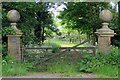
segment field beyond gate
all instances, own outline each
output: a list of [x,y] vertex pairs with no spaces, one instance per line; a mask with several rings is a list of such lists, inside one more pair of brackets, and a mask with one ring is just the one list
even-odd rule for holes
[[[88,55],[90,54],[95,55],[95,46],[89,47],[77,47],[83,44],[91,41],[93,42],[94,37],[92,37],[92,38],[81,43],[72,47],[43,47],[37,48],[23,47],[22,50],[22,61],[25,62],[23,61],[27,60],[31,63],[33,63],[31,64],[38,67],[35,67],[41,71],[47,70],[48,65],[63,64],[61,65],[66,64],[70,65],[72,64],[76,65],[78,61],[82,60],[81,59],[85,60],[85,58],[81,56],[84,55]],[[38,53],[27,53],[28,50],[40,50],[38,51],[36,52]],[[84,51],[85,50],[87,51]],[[55,53],[56,52],[58,53]],[[38,65],[40,66],[37,66]]]

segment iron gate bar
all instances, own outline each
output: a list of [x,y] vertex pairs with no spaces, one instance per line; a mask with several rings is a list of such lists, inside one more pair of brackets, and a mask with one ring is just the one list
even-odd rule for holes
[[[90,41],[93,40],[94,37],[91,37],[91,39],[85,41],[79,44],[72,47],[67,48],[66,50],[52,56],[47,59],[41,61],[36,63],[31,64],[34,65],[38,65],[45,61],[47,61],[53,58],[62,54],[67,51],[68,51],[69,48],[69,50],[73,48],[73,49],[80,45]],[[39,49],[40,49],[40,48],[39,47]]]

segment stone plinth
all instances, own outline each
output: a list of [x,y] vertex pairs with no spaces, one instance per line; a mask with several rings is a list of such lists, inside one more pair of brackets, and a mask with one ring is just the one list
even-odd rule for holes
[[104,26],[100,29],[96,31],[98,32],[94,32],[98,35],[98,50],[102,52],[102,54],[105,54],[110,53],[111,37],[113,37],[115,35],[114,31],[108,28],[109,23],[102,23],[103,25]]
[[98,50],[102,52],[102,54],[106,54],[110,52],[111,37],[109,36],[98,36]]
[[11,54],[14,58],[15,56],[16,61],[20,61],[21,59],[20,46],[20,36],[22,35],[7,35],[8,39],[8,54]]

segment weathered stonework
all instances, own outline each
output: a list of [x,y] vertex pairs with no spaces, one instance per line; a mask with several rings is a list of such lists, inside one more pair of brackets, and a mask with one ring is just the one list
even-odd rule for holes
[[8,39],[8,54],[13,55],[11,56],[15,57],[16,61],[20,61],[21,59],[20,45],[20,39],[21,35],[7,35]]
[[107,9],[103,10],[102,11],[99,15],[99,18],[104,22],[110,22],[112,19],[112,13]]
[[116,33],[115,34],[113,29],[112,31],[108,26],[109,25],[108,21],[109,23],[112,19],[112,13],[108,10],[106,9],[102,11],[99,15],[99,18],[103,21],[102,25],[103,24],[102,28],[96,31],[95,33],[97,34],[98,38],[98,50],[102,52],[102,54],[106,54],[110,53],[111,37],[113,37]]
[[16,23],[11,23],[11,27],[15,30],[17,35],[22,35],[22,34],[21,30],[18,30],[16,26],[18,24]]
[[98,35],[98,50],[102,52],[102,54],[106,54],[110,53],[111,37],[113,37],[115,35],[114,31],[108,28],[108,25],[110,24],[106,23],[102,23],[103,25],[104,26],[100,29],[96,31],[98,32],[94,32]]
[[12,22],[13,23],[17,22],[18,20],[19,22],[20,16],[20,15],[18,11],[16,10],[10,10],[7,15],[8,21]]
[[21,56],[20,47],[20,38],[22,34],[23,33],[19,30],[18,30],[16,26],[18,24],[15,22],[19,21],[20,17],[20,15],[18,11],[16,10],[10,10],[7,15],[8,21],[12,22],[11,23],[11,27],[16,31],[16,35],[7,35],[8,39],[8,54],[9,54],[16,59],[17,62],[21,60]]
[[112,37],[106,36],[98,36],[98,50],[102,52],[104,54],[111,52],[110,51],[111,38]]
[[102,54],[105,54],[110,53],[111,37],[113,37],[115,35],[114,31],[108,28],[108,25],[110,24],[106,23],[102,23],[103,25],[104,26],[100,29],[96,31],[98,32],[94,32],[98,35],[98,50],[102,52]]

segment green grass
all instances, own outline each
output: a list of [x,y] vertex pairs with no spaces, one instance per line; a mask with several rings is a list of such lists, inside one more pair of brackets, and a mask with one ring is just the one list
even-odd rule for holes
[[[63,47],[72,47],[80,43],[69,43],[57,42]],[[83,45],[78,46],[81,47],[83,47]]]
[[46,72],[51,73],[70,73],[68,72],[72,73],[76,72],[76,70],[75,65],[71,65],[63,64],[65,65],[57,64],[55,65],[48,65],[48,71]]
[[[76,66],[74,65],[70,65],[66,64],[62,65],[61,64],[58,64],[54,65],[49,65],[48,67],[48,71],[47,69],[46,73],[61,73],[61,75],[59,76],[66,77],[78,77],[77,75],[78,73],[76,69]],[[80,77],[82,76],[78,76]],[[79,71],[79,73],[80,73],[80,72]]]
[[[61,45],[61,47],[72,47],[80,43],[69,43],[69,41],[60,41],[52,40],[48,40],[54,42],[59,45]],[[81,47],[83,47],[83,45],[78,46]]]
[[64,73],[59,76],[64,77],[83,77],[81,76],[77,76],[78,73],[76,72],[70,73],[72,72],[66,72]]
[[98,78],[118,78],[118,66],[107,65],[103,65],[105,66],[102,66],[95,70],[93,70],[93,74],[94,73],[99,75]]
[[[62,46],[60,47],[72,47],[81,43],[73,42],[75,43],[70,43],[69,41],[65,40],[60,40],[54,39],[51,39],[45,41],[46,44],[46,41],[48,42],[52,42],[57,44],[60,45]],[[86,44],[83,44],[77,47],[91,46],[89,43],[84,43]]]
[[25,66],[21,64],[5,64],[3,65],[2,66],[2,76],[13,76],[20,75],[18,76],[23,75],[27,75],[27,71]]
[[[2,54],[1,54],[0,55],[0,76],[2,76]],[[2,50],[2,45],[0,43],[0,50],[1,50]],[[0,53],[2,52],[0,51],[0,52]]]
[[[2,76],[2,64],[0,63],[0,76]],[[0,62],[3,62],[2,61],[1,59]]]

